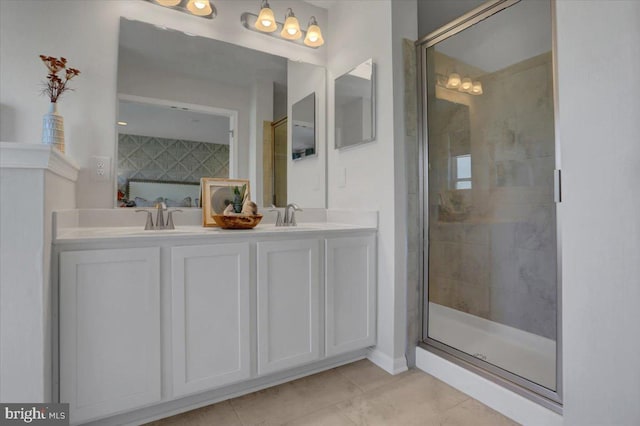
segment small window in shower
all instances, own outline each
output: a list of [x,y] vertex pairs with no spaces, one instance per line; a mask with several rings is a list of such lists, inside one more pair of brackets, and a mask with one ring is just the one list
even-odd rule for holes
[[454,189],[472,189],[471,168],[471,154],[457,156],[452,158],[452,172],[454,185]]

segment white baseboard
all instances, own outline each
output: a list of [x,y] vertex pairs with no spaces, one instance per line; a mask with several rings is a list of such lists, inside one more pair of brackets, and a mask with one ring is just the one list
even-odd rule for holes
[[562,416],[535,403],[509,390],[422,348],[416,347],[416,367],[425,372],[439,379],[517,422],[525,426],[537,426],[541,425],[550,426],[563,426],[563,420]]
[[367,358],[372,362],[389,373],[395,375],[403,372],[408,370],[407,362],[404,355],[395,359],[382,352],[375,348],[371,348],[368,353]]

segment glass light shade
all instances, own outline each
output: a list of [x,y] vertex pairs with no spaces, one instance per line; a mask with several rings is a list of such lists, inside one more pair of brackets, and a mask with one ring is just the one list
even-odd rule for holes
[[451,89],[455,89],[459,88],[461,83],[461,79],[460,75],[456,73],[453,73],[449,75],[446,85],[446,88]]
[[474,94],[475,95],[479,95],[483,94],[483,89],[480,81],[475,81],[472,83],[472,87],[470,93]]
[[186,7],[193,14],[197,16],[206,16],[212,13],[211,5],[209,0],[189,0],[189,1]]
[[315,17],[311,17],[304,42],[305,45],[312,47],[318,47],[324,45],[324,40],[322,36],[321,30],[317,24]]
[[156,2],[157,3],[163,6],[168,7],[172,7],[178,5],[183,0],[155,0]]
[[277,30],[277,26],[273,12],[269,7],[268,3],[264,2],[261,10],[255,24],[255,28],[263,32],[273,32]]
[[467,92],[471,90],[472,86],[472,82],[470,78],[463,78],[459,89],[461,91]]
[[287,13],[285,22],[283,26],[283,29],[280,35],[285,39],[294,40],[299,39],[302,35],[300,30],[300,26],[298,20],[293,13],[290,8]]

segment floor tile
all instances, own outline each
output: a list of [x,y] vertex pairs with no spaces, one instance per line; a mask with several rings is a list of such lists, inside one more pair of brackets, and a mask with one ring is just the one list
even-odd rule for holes
[[516,426],[519,424],[473,399],[468,400],[448,410],[442,414],[439,426],[467,426],[471,425],[476,426]]
[[437,424],[443,413],[468,399],[466,395],[422,372],[414,370],[401,379],[388,384],[345,402],[337,405],[340,411],[358,425],[382,425],[389,426],[396,425],[400,426]]
[[147,424],[147,426],[209,426],[213,425],[236,426],[243,426],[231,405],[227,400],[219,403],[160,420]]
[[355,426],[355,423],[350,420],[347,416],[339,411],[335,405],[290,421],[284,424],[287,426]]
[[230,400],[231,404],[236,411],[244,426],[255,425],[278,425],[317,411],[321,409],[356,396],[362,393],[360,389],[343,376],[334,370],[321,373],[271,388]]
[[368,360],[366,359],[336,368],[337,371],[359,387],[363,392],[369,391],[381,386],[402,378],[408,373],[404,373],[397,375],[391,375]]

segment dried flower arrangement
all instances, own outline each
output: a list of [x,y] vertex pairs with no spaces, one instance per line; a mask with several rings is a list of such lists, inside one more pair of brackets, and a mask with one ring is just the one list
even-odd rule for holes
[[[58,58],[44,55],[39,55],[41,59],[49,71],[46,78],[47,80],[44,84],[44,89],[42,90],[42,94],[47,95],[52,103],[56,103],[60,96],[68,90],[74,90],[67,86],[69,80],[70,80],[81,73],[78,69],[67,67],[67,59],[63,57]],[[64,69],[64,78],[58,77],[58,73]]]

